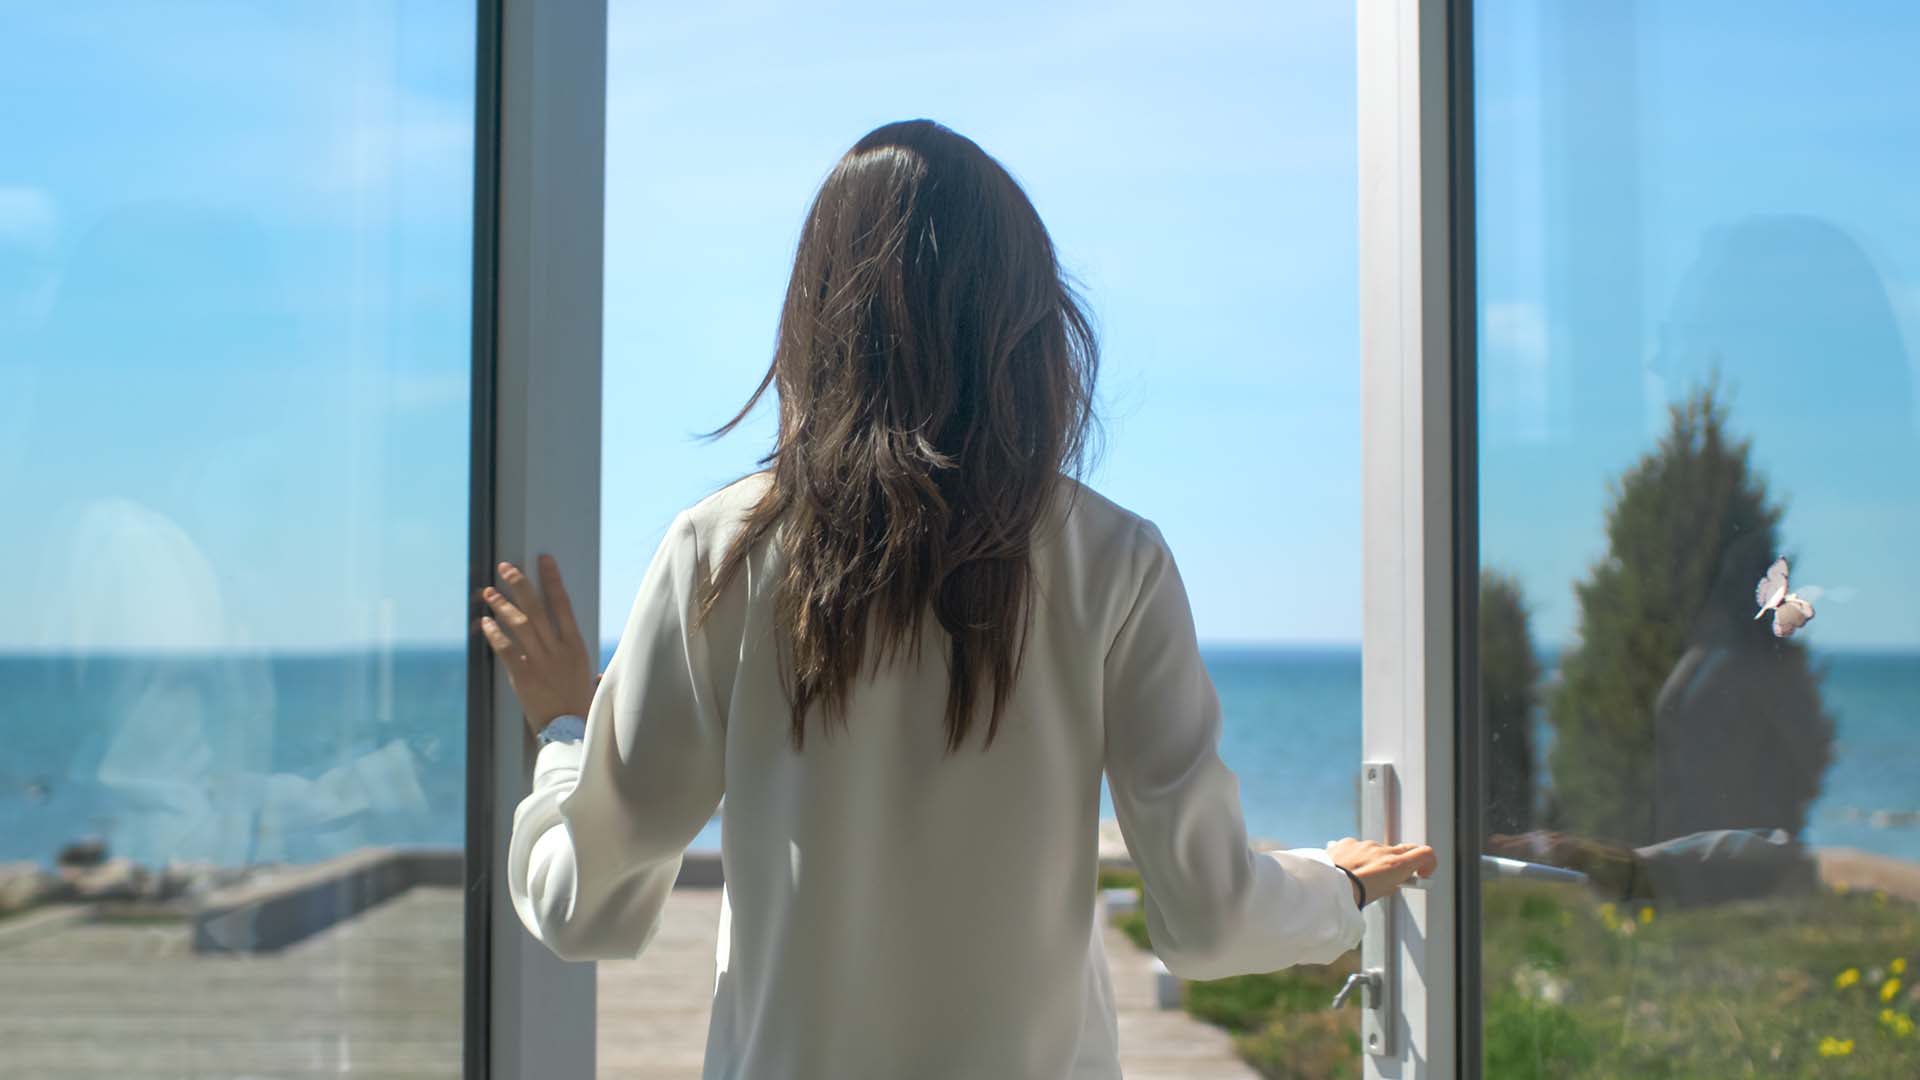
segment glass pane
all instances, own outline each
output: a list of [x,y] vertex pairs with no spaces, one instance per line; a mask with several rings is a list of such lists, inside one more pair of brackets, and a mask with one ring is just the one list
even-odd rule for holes
[[[755,468],[774,431],[770,407],[717,443],[694,437],[729,420],[766,372],[803,213],[834,162],[866,131],[893,120],[930,116],[974,139],[1021,180],[1101,324],[1105,454],[1089,483],[1162,527],[1181,569],[1226,718],[1221,755],[1238,774],[1250,833],[1292,846],[1318,845],[1355,832],[1360,729],[1359,442],[1353,16],[1349,6],[1225,2],[1101,13],[1096,32],[1085,16],[998,1],[956,12],[869,2],[776,12],[727,5],[697,13],[631,0],[610,8],[602,631],[614,634],[674,513]],[[1107,942],[1121,1007],[1121,1050],[1133,1074],[1246,1075],[1238,1059],[1307,1061],[1305,1076],[1358,1068],[1353,1018],[1325,1012],[1339,969],[1241,981],[1191,999],[1194,1015],[1155,1011],[1149,956],[1115,929]],[[600,965],[599,1059],[604,1074],[698,1075],[712,986],[717,890],[680,888],[659,937],[638,960]],[[719,848],[718,819],[695,846]],[[1110,821],[1104,850],[1125,856]],[[1238,1050],[1218,1021],[1247,1033]]]
[[11,6],[0,17],[0,99],[13,103],[0,153],[0,489],[7,493],[0,556],[15,578],[13,612],[0,628],[0,1072],[25,1076],[457,1076],[461,1051],[466,589],[474,16],[472,4]]
[[1486,877],[1480,938],[1485,1075],[1501,1077],[1920,1075],[1914,964],[1920,957],[1920,612],[1899,587],[1919,523],[1920,211],[1909,182],[1920,159],[1920,113],[1885,105],[1919,96],[1920,13],[1898,5],[1867,6],[1830,21],[1787,3],[1545,5],[1486,0],[1475,5],[1479,340],[1480,664],[1488,853],[1577,870],[1584,885]]

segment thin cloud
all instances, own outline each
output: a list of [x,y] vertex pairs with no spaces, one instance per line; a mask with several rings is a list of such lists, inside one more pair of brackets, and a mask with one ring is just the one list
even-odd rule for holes
[[57,232],[58,216],[54,201],[49,193],[40,188],[13,186],[0,186],[0,244],[30,243],[36,246],[50,244]]

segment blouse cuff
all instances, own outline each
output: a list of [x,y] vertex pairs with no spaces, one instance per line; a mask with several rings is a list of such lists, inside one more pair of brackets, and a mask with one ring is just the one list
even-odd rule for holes
[[562,785],[571,788],[578,777],[585,752],[585,741],[558,741],[547,743],[537,751],[534,768],[533,787],[535,791]]
[[1340,925],[1337,938],[1347,949],[1357,947],[1366,930],[1364,912],[1354,904],[1352,881],[1334,863],[1327,848],[1299,848],[1287,850],[1287,854],[1300,856],[1308,863],[1313,864],[1311,887],[1338,897],[1332,903],[1332,910],[1338,912]]

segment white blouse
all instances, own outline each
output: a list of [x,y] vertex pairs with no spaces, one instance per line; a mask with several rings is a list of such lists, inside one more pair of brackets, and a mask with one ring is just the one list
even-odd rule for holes
[[1101,774],[1106,773],[1119,826],[1144,882],[1144,909],[1154,949],[1175,974],[1195,980],[1330,961],[1357,944],[1364,927],[1347,878],[1319,848],[1257,853],[1249,848],[1234,775],[1217,756],[1222,710],[1200,657],[1184,585],[1157,527],[1074,482],[1036,536],[1032,565],[1036,600],[1022,668],[992,748],[982,751],[983,717],[961,753],[945,755],[946,651],[930,636],[918,659],[901,658],[861,681],[849,701],[846,727],[824,735],[811,716],[805,751],[794,753],[771,624],[769,585],[780,576],[778,544],[762,543],[701,630],[691,627],[698,590],[767,481],[761,473],[713,495],[676,518],[646,574],[579,741],[540,749],[532,791],[516,809],[508,863],[511,896],[524,926],[562,959],[634,958],[653,935],[685,850],[726,796],[722,840],[725,892],[704,1077],[809,1080],[1118,1078],[1114,1004],[1094,915]]

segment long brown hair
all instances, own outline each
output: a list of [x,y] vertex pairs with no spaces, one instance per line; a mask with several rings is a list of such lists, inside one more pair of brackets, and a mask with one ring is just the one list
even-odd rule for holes
[[816,704],[840,723],[865,657],[869,630],[881,635],[876,664],[919,649],[923,616],[929,606],[948,640],[947,749],[957,752],[971,729],[983,675],[992,686],[985,745],[992,745],[1019,669],[1033,603],[1029,556],[1034,529],[1061,486],[1060,475],[1079,471],[1088,449],[1098,351],[1091,320],[1064,273],[1039,215],[1015,180],[974,142],[930,120],[883,125],[858,141],[838,162],[812,203],[800,237],[771,367],[747,403],[715,436],[736,428],[773,386],[780,410],[768,486],[710,578],[701,605],[703,620],[760,539],[775,535],[788,563],[777,585],[776,624],[788,665],[792,744],[803,747],[808,710]]

